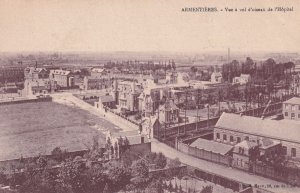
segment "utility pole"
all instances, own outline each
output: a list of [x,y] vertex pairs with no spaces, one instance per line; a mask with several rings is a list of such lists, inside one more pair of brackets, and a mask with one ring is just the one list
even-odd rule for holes
[[185,118],[184,123],[185,121],[184,128],[184,134],[186,134],[186,113],[187,99],[187,89],[185,92],[185,103],[184,107],[185,113]]
[[209,127],[209,120],[210,116],[209,113],[210,109],[210,105],[208,103],[207,106],[208,111],[207,118],[207,130]]
[[200,89],[198,89],[197,92],[197,106],[196,104],[197,112],[196,126],[196,131],[198,131],[198,127],[199,117],[199,100],[200,96],[199,98],[200,92],[199,94]]

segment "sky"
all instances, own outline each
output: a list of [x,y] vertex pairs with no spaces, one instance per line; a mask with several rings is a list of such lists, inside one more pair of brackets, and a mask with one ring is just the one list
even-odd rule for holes
[[[153,51],[187,52],[220,51],[229,49],[244,52],[266,51],[271,52],[300,52],[300,1],[296,0],[142,0],[19,0],[0,0],[0,52],[45,51],[87,51],[100,52],[123,51],[140,51],[144,52]],[[275,6],[293,7],[294,12],[266,12],[262,13],[256,12],[239,13],[217,12],[181,12],[182,8],[189,7],[215,7],[219,10],[228,8],[266,8]]]

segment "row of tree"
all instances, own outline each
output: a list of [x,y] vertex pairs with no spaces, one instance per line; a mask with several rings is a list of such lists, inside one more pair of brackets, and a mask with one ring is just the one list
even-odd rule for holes
[[239,61],[235,60],[222,66],[222,75],[225,81],[232,82],[233,78],[241,75],[242,74],[250,74],[253,80],[257,82],[260,82],[272,79],[276,82],[285,81],[287,76],[287,75],[291,75],[295,66],[296,65],[292,62],[280,63],[276,63],[274,59],[270,58],[263,62],[258,64],[259,63],[254,62],[250,57],[247,57],[245,62],[240,63]]

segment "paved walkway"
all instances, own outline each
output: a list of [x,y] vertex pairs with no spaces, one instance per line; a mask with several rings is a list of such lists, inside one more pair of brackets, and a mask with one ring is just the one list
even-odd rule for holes
[[[252,174],[247,173],[243,171],[228,167],[218,164],[190,156],[178,151],[177,150],[157,141],[158,140],[152,139],[151,144],[151,151],[156,152],[162,152],[168,157],[172,159],[179,158],[182,163],[198,168],[202,170],[232,179],[236,181],[241,182],[248,184],[254,185],[258,185],[261,187],[265,187],[269,185],[273,188],[265,188],[267,190],[277,193],[300,193],[300,188],[292,187],[284,183],[276,181],[266,178]],[[284,188],[274,188],[274,187],[278,185]]]

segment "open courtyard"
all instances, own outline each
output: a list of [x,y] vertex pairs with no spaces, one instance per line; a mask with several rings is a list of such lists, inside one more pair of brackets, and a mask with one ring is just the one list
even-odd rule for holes
[[120,130],[117,126],[87,111],[78,108],[74,106],[69,106],[52,102],[41,102],[39,103],[29,103],[6,105],[0,106],[0,161],[20,158],[21,156],[26,157],[31,157],[40,154],[51,154],[51,151],[56,147],[70,151],[76,151],[86,149],[92,145],[93,138],[98,137],[99,143],[103,145],[105,136],[104,136],[103,132],[107,130],[114,131]]

